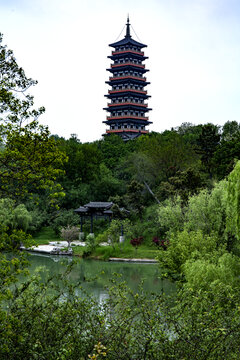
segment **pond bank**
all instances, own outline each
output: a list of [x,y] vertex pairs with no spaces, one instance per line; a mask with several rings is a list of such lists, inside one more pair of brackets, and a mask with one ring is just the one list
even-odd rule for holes
[[[22,245],[21,250],[29,251],[35,253],[39,253],[53,255],[61,255],[74,256],[73,252],[67,250],[68,245],[66,241],[59,241],[57,242],[50,242],[49,244],[43,245],[39,245],[34,247],[28,248],[23,247]],[[125,258],[115,257],[111,257],[107,260],[113,262],[122,262],[143,263],[157,263],[157,260],[153,259],[143,258]],[[84,247],[86,243],[78,241],[76,241],[71,244],[75,246],[80,246]],[[104,242],[103,246],[107,246]]]
[[138,263],[136,262],[147,263],[157,263],[157,260],[153,259],[149,259],[145,258],[146,259],[130,258],[112,258],[112,257],[108,259],[109,261],[122,262],[131,262]]

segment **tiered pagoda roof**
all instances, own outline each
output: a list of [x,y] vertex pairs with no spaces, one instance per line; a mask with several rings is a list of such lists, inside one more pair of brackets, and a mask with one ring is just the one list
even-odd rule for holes
[[146,114],[150,109],[144,101],[150,97],[144,87],[149,84],[144,74],[148,71],[142,63],[147,58],[142,50],[146,45],[132,39],[130,32],[130,25],[128,17],[126,27],[126,34],[124,39],[108,45],[115,49],[109,57],[113,62],[108,70],[112,74],[106,82],[111,88],[106,96],[110,101],[104,109],[110,113],[105,122],[110,128],[106,130],[106,135],[112,133],[120,135],[124,140],[128,140],[139,136],[139,135],[148,133],[146,126],[151,124]]

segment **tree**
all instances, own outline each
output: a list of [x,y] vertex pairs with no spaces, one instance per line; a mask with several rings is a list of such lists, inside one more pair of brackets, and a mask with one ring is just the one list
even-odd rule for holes
[[[10,284],[17,281],[17,275],[24,271],[26,264],[25,257],[17,252],[22,243],[27,247],[32,245],[30,238],[23,230],[27,230],[31,217],[22,203],[35,195],[46,194],[46,200],[55,206],[59,197],[64,195],[61,187],[55,180],[61,171],[61,167],[66,158],[64,154],[57,148],[55,140],[50,138],[50,133],[47,127],[39,125],[37,118],[43,113],[45,108],[33,109],[33,98],[27,91],[38,82],[26,77],[24,70],[17,63],[12,51],[2,45],[2,35],[0,35],[0,142],[1,146],[0,155],[0,197],[5,198],[1,204],[8,208],[8,214],[12,218],[7,224],[0,223],[0,269],[1,299],[11,299],[12,294],[9,288]],[[9,260],[3,251],[15,251]]]
[[240,237],[240,161],[237,161],[233,171],[229,174],[227,184],[227,214],[226,227],[227,231],[235,237],[238,241],[239,243]]
[[63,195],[61,186],[56,184],[56,178],[61,171],[60,169],[65,159],[64,154],[58,149],[54,140],[50,138],[50,133],[47,127],[40,125],[37,120],[44,110],[43,106],[37,110],[33,109],[33,97],[28,92],[32,85],[36,85],[36,81],[26,77],[24,70],[18,65],[12,51],[2,45],[2,37],[0,34],[0,142],[2,146],[0,153],[0,192],[1,196],[17,199],[23,198],[26,194],[46,190],[51,197],[51,202],[55,204],[58,197]]
[[220,140],[219,126],[216,126],[210,123],[209,123],[205,125],[202,125],[201,133],[197,141],[198,148],[197,152],[201,155],[201,159],[202,163],[210,176],[210,178],[213,174],[213,168],[212,159]]
[[12,51],[8,50],[6,46],[2,45],[2,35],[0,32],[0,115],[1,113],[0,121],[4,120],[5,121],[15,125],[17,128],[21,128],[25,120],[37,119],[44,111],[44,106],[36,110],[32,109],[33,103],[33,97],[28,92],[29,88],[37,84],[37,81],[26,77],[24,70],[20,67],[18,65]]
[[229,136],[229,140],[222,140],[220,144],[217,146],[216,151],[215,151],[213,156],[214,174],[216,174],[219,180],[223,179],[224,178],[233,170],[235,164],[235,160],[240,158],[240,133],[236,133],[231,139]]
[[236,137],[240,138],[239,137],[240,133],[240,126],[237,121],[228,121],[223,125],[222,130],[221,137],[221,141],[228,141],[232,140]]
[[68,248],[69,250],[71,246],[71,242],[75,241],[73,240],[78,240],[79,234],[79,228],[75,226],[69,226],[69,225],[66,227],[61,229],[61,236],[64,240],[68,242]]

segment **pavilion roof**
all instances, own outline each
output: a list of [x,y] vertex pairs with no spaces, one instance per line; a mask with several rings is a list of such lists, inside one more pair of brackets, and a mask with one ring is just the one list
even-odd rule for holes
[[111,202],[89,202],[89,203],[84,205],[84,207],[94,209],[94,208],[97,209],[106,209],[106,210],[112,207],[113,203]]
[[109,214],[109,215],[113,212],[109,211],[113,204],[112,202],[90,202],[82,206],[81,206],[73,211],[79,214],[88,214],[96,212],[99,212],[105,214]]

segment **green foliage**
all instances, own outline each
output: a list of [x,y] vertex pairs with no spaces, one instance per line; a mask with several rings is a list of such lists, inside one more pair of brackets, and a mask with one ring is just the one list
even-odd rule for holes
[[181,171],[196,163],[197,158],[198,158],[192,146],[184,141],[183,137],[174,131],[166,131],[161,134],[152,134],[154,136],[144,137],[141,142],[141,151],[147,155],[149,163],[152,164],[152,175],[157,179],[164,181],[173,176],[179,171]]
[[52,228],[52,227],[47,226],[49,227],[45,227],[41,228],[41,230],[34,234],[34,241],[37,243],[35,244],[42,245],[49,244],[50,241],[60,241],[60,236],[56,235],[56,234]]
[[226,223],[227,229],[228,232],[235,236],[238,241],[240,240],[240,161],[238,161],[235,166],[234,170],[232,171],[228,177],[227,186],[227,219]]
[[11,290],[11,298],[7,308],[1,305],[0,310],[1,325],[0,352],[1,359],[15,360],[39,358],[51,360],[55,359],[76,360],[89,358],[94,360],[94,354],[110,360],[141,359],[151,360],[174,359],[192,359],[194,355],[197,360],[238,359],[240,342],[239,331],[239,291],[233,292],[228,292],[228,287],[215,286],[214,291],[196,291],[192,289],[184,289],[172,298],[153,294],[149,299],[140,287],[137,293],[131,292],[124,283],[119,282],[118,276],[112,279],[112,285],[108,290],[108,298],[99,304],[91,295],[85,293],[81,285],[80,274],[75,286],[67,280],[70,273],[70,268],[65,274],[54,277],[47,276],[45,271],[42,277],[36,274],[18,286]]
[[68,227],[62,228],[60,233],[62,238],[66,241],[68,242],[68,246],[70,247],[72,241],[77,240],[78,240],[79,236],[79,228],[75,226],[68,226],[70,225],[66,226]]
[[[65,160],[64,154],[58,150],[54,139],[50,139],[50,133],[47,127],[38,124],[37,117],[44,111],[44,107],[37,110],[32,109],[33,103],[33,98],[28,92],[29,88],[38,82],[26,77],[22,68],[19,67],[15,59],[11,50],[2,45],[2,37],[0,33],[0,131],[0,141],[2,144],[2,148],[0,152],[0,195],[18,200],[34,192],[42,191],[46,191],[49,197],[49,201],[52,205],[56,205],[58,198],[64,196],[61,186],[55,181]],[[28,120],[27,125],[23,122]]]
[[131,224],[129,220],[128,219],[122,220],[118,220],[114,219],[116,220],[112,220],[110,225],[106,232],[108,240],[113,246],[113,247],[117,244],[119,244],[119,240],[122,230],[125,237],[128,237],[131,232]]
[[191,230],[200,229],[204,234],[208,234],[214,231],[224,241],[225,224],[226,216],[226,183],[227,182],[223,181],[215,185],[215,186],[211,192],[207,190],[203,190],[197,195],[190,197],[187,209],[185,215],[185,225],[186,229]]
[[85,245],[86,243],[83,253],[83,257],[87,257],[90,256],[95,249],[97,245],[96,238],[95,240],[95,235],[91,233],[86,236],[86,240]]
[[240,126],[238,122],[236,121],[228,121],[223,125],[222,130],[221,137],[221,141],[225,141],[225,142],[233,140],[235,138],[239,138],[240,132]]
[[93,189],[95,194],[95,200],[102,201],[106,201],[112,196],[123,193],[123,185],[121,181],[113,176],[112,171],[106,167],[105,163],[101,163],[100,166],[99,173],[99,177],[93,185]]
[[184,219],[184,214],[180,197],[175,197],[177,198],[170,198],[161,203],[158,208],[157,211],[158,214],[160,227],[166,231],[170,231],[173,232],[183,230],[185,217]]
[[143,189],[143,185],[137,181],[133,180],[127,187],[127,193],[125,197],[125,201],[130,212],[132,216],[139,216],[141,219],[143,214],[144,208],[144,204]]
[[215,185],[212,191],[205,189],[201,191],[197,194],[189,197],[187,204],[183,204],[180,196],[176,197],[170,198],[161,203],[157,209],[159,226],[167,231],[174,232],[186,229],[189,231],[200,230],[206,235],[214,232],[219,238],[219,243],[223,243],[226,242],[226,233],[225,229],[226,225],[226,198],[227,194],[226,183],[224,180]]
[[22,122],[27,119],[32,118],[37,118],[43,111],[44,113],[44,108],[42,107],[37,110],[32,110],[33,102],[33,97],[28,93],[28,89],[33,86],[37,84],[37,82],[30,78],[27,78],[23,69],[19,67],[14,56],[12,51],[7,49],[7,47],[2,44],[2,34],[0,34],[0,75],[1,73],[0,82],[0,112],[1,116],[0,121],[3,120],[8,121],[12,123],[17,124],[21,127]]
[[184,230],[184,231],[173,233],[169,236],[169,244],[166,251],[162,250],[159,253],[158,259],[161,267],[162,267],[166,270],[170,277],[177,278],[182,276],[184,267],[186,261],[191,259],[195,261],[195,260],[200,259],[210,254],[216,250],[217,246],[217,238],[213,235],[209,236],[203,234],[201,230],[195,231],[190,231]]
[[201,161],[209,175],[212,176],[213,168],[213,163],[212,159],[215,152],[220,141],[220,139],[219,126],[214,125],[210,123],[201,126],[201,133],[197,141],[198,148],[198,152],[201,156]]
[[80,223],[79,216],[72,210],[67,210],[63,209],[58,211],[57,211],[54,217],[51,222],[51,225],[53,229],[57,235],[61,233],[60,232],[61,228],[69,226],[75,226],[79,224]]
[[161,191],[161,198],[165,199],[166,197],[175,196],[179,195],[184,203],[186,203],[189,197],[194,194],[199,192],[203,187],[204,189],[205,182],[202,178],[200,172],[195,168],[188,168],[182,171],[178,171],[174,177],[169,178],[168,182],[162,182],[158,188],[158,192]]
[[[169,355],[172,354],[172,358],[179,359],[188,359],[209,360],[224,359],[229,360],[234,359],[238,359],[239,355],[238,347],[240,343],[240,338],[237,332],[239,325],[239,301],[238,299],[239,289],[235,289],[235,295],[228,286],[222,287],[221,285],[207,291],[200,290],[195,292],[193,289],[185,289],[178,294],[175,304],[169,311],[166,321],[169,325],[172,335]],[[169,359],[169,357],[164,358]]]
[[33,209],[29,211],[29,213],[32,219],[31,223],[29,224],[28,231],[29,233],[34,234],[39,231],[40,231],[42,227],[48,223],[48,215],[46,211],[42,210],[41,211],[38,207],[34,207]]
[[111,135],[110,136],[106,136],[103,140],[98,143],[98,146],[102,154],[102,157],[103,161],[107,168],[113,171],[116,169],[119,164],[119,160],[120,158],[126,156],[129,151],[129,147],[131,147],[135,141],[132,142],[132,144],[126,144],[122,139],[122,138],[116,135]]
[[8,232],[13,230],[14,229],[20,229],[26,232],[29,226],[29,225],[32,221],[32,219],[31,215],[23,204],[20,204],[16,206],[15,202],[11,199],[0,199],[0,218],[1,226],[5,228],[7,228]]
[[183,271],[186,279],[186,286],[195,290],[200,290],[209,291],[210,289],[214,290],[218,286],[224,287],[228,286],[230,288],[234,289],[235,287],[240,285],[239,283],[240,267],[238,258],[229,253],[218,254],[211,254],[209,257],[195,260],[194,261],[191,259],[187,260],[183,267]]

